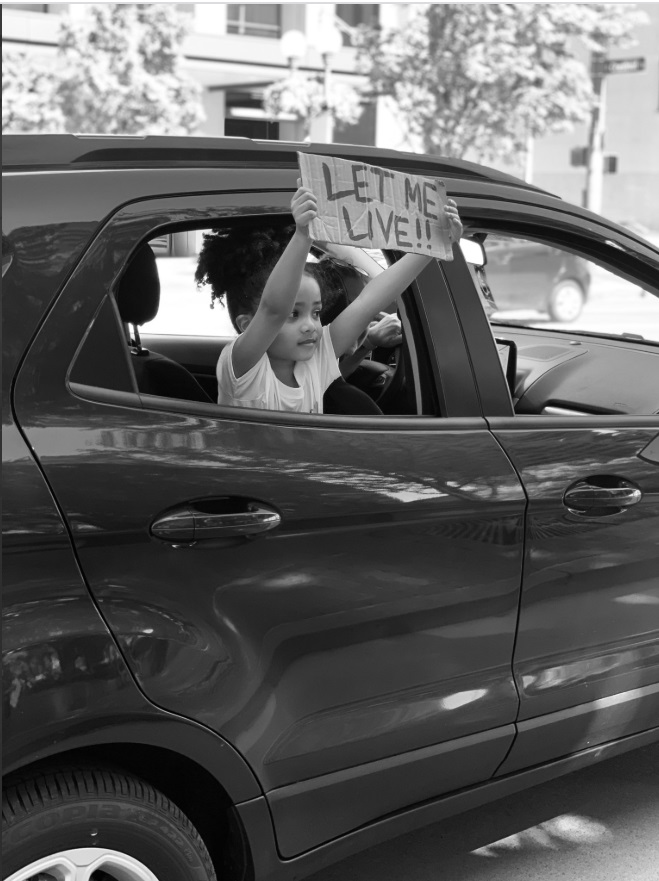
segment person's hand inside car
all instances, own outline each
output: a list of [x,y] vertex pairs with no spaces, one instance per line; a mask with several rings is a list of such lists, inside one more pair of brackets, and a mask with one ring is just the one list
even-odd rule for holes
[[356,342],[354,348],[345,355],[340,361],[340,370],[344,378],[352,374],[360,365],[365,357],[369,356],[374,349],[381,348],[392,348],[401,344],[402,340],[401,322],[395,314],[380,312],[367,328],[364,333]]
[[395,314],[379,313],[377,320],[370,323],[367,329],[366,335],[362,345],[363,349],[370,350],[382,347],[387,348],[391,348],[400,345],[402,341],[402,335],[401,322]]

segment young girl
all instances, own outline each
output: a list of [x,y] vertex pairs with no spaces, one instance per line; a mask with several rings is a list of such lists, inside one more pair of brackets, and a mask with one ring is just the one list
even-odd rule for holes
[[[434,258],[409,253],[369,282],[358,296],[328,325],[322,328],[320,318],[322,300],[316,267],[306,262],[312,242],[307,228],[317,213],[316,198],[309,189],[300,186],[290,202],[296,230],[269,276],[260,296],[253,291],[238,303],[227,295],[227,306],[239,336],[222,350],[217,367],[218,403],[224,405],[322,414],[323,393],[340,374],[338,358],[346,352],[378,313],[404,291],[420,271]],[[453,241],[459,240],[462,229],[455,202],[449,200],[446,211]],[[197,271],[197,279],[203,281],[204,271]]]

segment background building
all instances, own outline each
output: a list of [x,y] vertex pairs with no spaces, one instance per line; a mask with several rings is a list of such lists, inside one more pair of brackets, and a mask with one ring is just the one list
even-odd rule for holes
[[[379,23],[384,27],[404,27],[410,5],[401,3],[371,4],[257,4],[185,3],[177,5],[191,16],[191,29],[184,46],[186,70],[203,85],[206,122],[199,133],[301,141],[302,125],[291,116],[272,121],[263,110],[262,102],[265,86],[286,76],[293,63],[303,72],[322,79],[329,72],[334,80],[357,85],[365,83],[358,73],[350,29],[361,23]],[[637,223],[659,231],[659,3],[640,3],[651,23],[636,30],[637,45],[629,50],[615,52],[615,58],[644,57],[645,71],[607,76],[605,151],[610,171],[604,178],[602,213],[618,221]],[[587,125],[535,142],[528,167],[509,169],[573,202],[584,203],[585,167],[572,165],[573,151],[587,143]],[[63,13],[82,14],[84,4],[3,4],[3,47],[20,50],[56,65],[58,18]],[[365,99],[361,120],[353,126],[334,126],[333,140],[415,150],[416,146],[386,102]],[[306,49],[300,57],[285,57],[281,37],[292,29],[306,36]],[[327,140],[327,121],[320,117],[312,126],[311,140]],[[340,33],[340,43],[326,54],[328,32],[336,28]]]
[[[199,133],[210,135],[230,135],[287,140],[301,140],[301,126],[293,119],[269,120],[262,108],[263,90],[267,85],[287,75],[292,60],[303,73],[323,78],[326,68],[321,52],[328,30],[336,27],[340,36],[338,50],[328,58],[333,79],[353,84],[365,82],[355,71],[355,51],[351,44],[350,29],[358,24],[378,21],[379,6],[371,4],[260,4],[184,3],[177,5],[191,16],[190,31],[184,45],[185,71],[203,85],[206,122]],[[84,4],[2,4],[3,47],[23,51],[55,65],[59,15],[81,15]],[[359,123],[344,130],[336,127],[334,139],[371,145],[376,141],[375,109],[367,103]],[[285,58],[280,38],[291,29],[306,35],[307,49],[300,58]],[[311,138],[322,140],[322,119]]]
[[[634,222],[642,224],[654,231],[659,231],[659,3],[640,3],[639,7],[649,16],[650,24],[636,29],[636,45],[627,50],[617,50],[611,53],[611,58],[644,58],[644,71],[607,75],[605,85],[605,132],[604,137],[605,175],[603,180],[601,213],[619,222]],[[571,164],[573,153],[586,146],[588,138],[588,127],[580,124],[571,131],[544,138],[535,144],[532,167],[532,182],[578,204],[584,204],[585,170],[583,166]],[[588,58],[585,52],[581,55],[587,64]]]

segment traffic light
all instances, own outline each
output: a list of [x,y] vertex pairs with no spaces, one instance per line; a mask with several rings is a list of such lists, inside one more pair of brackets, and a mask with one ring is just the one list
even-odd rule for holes
[[586,166],[587,162],[588,147],[576,147],[571,149],[570,158],[570,164],[575,167]]

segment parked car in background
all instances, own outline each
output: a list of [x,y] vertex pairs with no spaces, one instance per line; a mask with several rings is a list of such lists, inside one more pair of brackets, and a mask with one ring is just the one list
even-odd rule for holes
[[590,274],[587,261],[572,253],[540,242],[489,234],[487,238],[487,277],[499,311],[520,310],[534,310],[548,314],[552,320],[563,323],[572,322],[579,317],[588,298],[590,283]]
[[[215,139],[18,135],[3,137],[3,879],[10,881],[64,878],[112,881],[279,881],[303,877],[366,846],[659,739],[659,250],[629,230],[502,173],[466,162],[361,147]],[[297,149],[444,179],[469,233],[449,262],[432,261],[396,303],[403,336],[373,392],[369,412],[288,413],[217,406],[216,362],[234,331],[192,278],[203,235],[286,226],[298,174]],[[492,244],[501,235],[528,242],[519,251],[558,252],[520,286],[538,291],[538,308],[570,278],[587,290],[590,272],[607,311],[585,311],[566,328],[550,328],[488,312],[488,277],[501,304],[517,297]],[[333,264],[347,297],[400,254],[345,248]],[[163,302],[168,320],[155,325]]]

